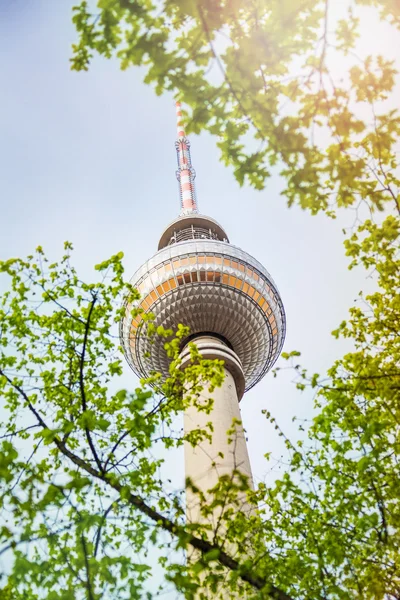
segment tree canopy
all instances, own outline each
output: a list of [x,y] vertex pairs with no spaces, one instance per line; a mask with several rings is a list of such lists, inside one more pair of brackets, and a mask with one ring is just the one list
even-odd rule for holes
[[[169,379],[163,384],[157,375],[142,381],[134,391],[121,389],[122,358],[118,338],[118,323],[125,309],[122,301],[138,294],[124,279],[121,253],[96,266],[96,280],[84,283],[72,264],[71,244],[59,262],[50,261],[39,246],[34,256],[0,262],[0,272],[10,283],[0,302],[0,395],[5,416],[0,430],[0,556],[5,564],[0,590],[4,599],[88,600],[157,597],[167,582],[187,598],[231,597],[284,600],[400,599],[399,425],[400,421],[400,218],[396,148],[400,129],[399,115],[386,101],[395,88],[396,65],[383,56],[356,56],[356,45],[365,9],[400,28],[400,8],[396,0],[349,0],[347,18],[333,19],[333,3],[328,0],[223,2],[199,1],[99,0],[97,9],[82,1],[72,16],[78,33],[71,68],[88,69],[94,53],[119,59],[123,68],[141,65],[146,71],[145,82],[154,85],[157,93],[171,91],[188,106],[188,132],[208,131],[217,136],[222,160],[232,168],[238,181],[261,189],[275,166],[285,178],[287,200],[315,213],[322,210],[332,217],[339,207],[368,207],[344,243],[351,268],[364,268],[377,284],[374,291],[359,300],[333,334],[351,340],[353,349],[334,363],[325,375],[310,372],[301,365],[298,350],[282,354],[295,373],[298,390],[310,387],[315,393],[315,417],[299,441],[286,438],[271,412],[264,413],[285,440],[290,461],[283,475],[270,485],[262,483],[253,492],[239,472],[220,479],[209,501],[197,490],[204,517],[217,506],[228,506],[214,530],[204,523],[185,523],[184,490],[171,490],[163,466],[169,450],[188,442],[197,445],[212,429],[183,434],[178,419],[188,403],[197,404],[206,380],[209,393],[222,382],[222,363],[204,360],[192,346],[192,365],[183,371],[179,367],[179,341],[187,332],[183,324],[176,333],[153,327],[151,316],[147,316],[149,336],[161,337],[172,360]],[[245,492],[255,510],[246,516],[236,506]],[[332,62],[340,56],[339,70]]]
[[[70,262],[69,251],[59,263],[49,263],[40,248],[35,256],[1,262],[0,270],[10,277],[10,290],[3,295],[0,313],[0,389],[7,416],[2,426],[0,463],[1,501],[0,554],[14,555],[7,585],[14,598],[78,599],[154,597],[145,587],[154,570],[154,545],[166,578],[190,599],[199,585],[204,598],[210,589],[216,598],[222,589],[247,598],[304,599],[398,598],[400,594],[399,535],[399,436],[400,348],[399,344],[400,302],[399,221],[390,215],[381,226],[368,221],[346,246],[353,265],[360,263],[378,273],[379,290],[364,299],[364,307],[351,308],[348,321],[342,323],[334,335],[352,338],[355,349],[334,364],[326,376],[310,375],[295,362],[299,388],[309,385],[316,389],[317,412],[305,442],[286,441],[291,457],[287,471],[274,485],[259,484],[253,493],[242,477],[222,477],[212,493],[212,503],[198,492],[204,516],[217,506],[230,506],[213,532],[204,522],[185,524],[182,494],[170,491],[160,469],[164,458],[153,455],[158,441],[167,449],[181,445],[185,439],[174,418],[190,402],[196,403],[205,380],[213,387],[222,383],[221,363],[202,359],[193,347],[193,365],[182,372],[179,368],[179,338],[187,333],[182,327],[166,346],[172,358],[170,378],[161,386],[157,374],[130,393],[114,384],[123,370],[114,329],[122,313],[121,298],[136,293],[124,280],[120,254],[96,267],[102,276],[96,283],[82,283]],[[244,490],[257,508],[250,517],[234,507]],[[186,563],[171,551],[194,548],[196,558]],[[211,431],[190,432],[190,443],[196,444]],[[150,327],[150,335],[169,337],[171,332]],[[288,361],[297,361],[298,352],[283,355]],[[19,458],[28,446],[29,459]],[[148,386],[158,385],[158,393]],[[274,423],[273,415],[264,415]]]
[[367,205],[370,210],[380,210],[393,201],[399,212],[397,158],[400,123],[399,112],[385,102],[395,87],[396,66],[393,61],[379,54],[357,55],[357,41],[360,35],[371,36],[364,23],[367,11],[400,29],[400,9],[397,0],[358,0],[341,3],[342,11],[333,0],[231,0],[227,2],[211,0],[160,1],[102,0],[95,5],[84,1],[75,7],[73,18],[79,37],[73,48],[72,69],[88,69],[94,54],[118,58],[122,69],[141,65],[145,70],[145,83],[153,85],[157,94],[170,91],[188,107],[187,133],[207,131],[216,136],[222,161],[231,167],[239,184],[246,182],[258,189],[263,188],[275,166],[286,181],[283,193],[290,205],[296,203],[314,214],[322,210],[333,216],[338,207]]

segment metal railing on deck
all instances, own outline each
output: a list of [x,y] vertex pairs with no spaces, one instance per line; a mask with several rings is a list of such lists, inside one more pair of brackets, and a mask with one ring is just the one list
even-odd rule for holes
[[222,241],[228,241],[226,240],[221,240],[216,233],[209,229],[200,227],[196,227],[192,225],[191,226],[181,230],[174,232],[168,245],[171,245],[183,241],[194,239],[208,239]]

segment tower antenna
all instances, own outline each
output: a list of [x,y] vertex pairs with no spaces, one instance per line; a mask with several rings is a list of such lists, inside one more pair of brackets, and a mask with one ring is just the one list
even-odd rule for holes
[[177,132],[177,139],[175,143],[177,154],[178,169],[176,174],[179,184],[181,207],[181,215],[189,214],[198,212],[196,194],[194,181],[196,174],[191,162],[190,143],[186,136],[182,120],[181,102],[176,102]]

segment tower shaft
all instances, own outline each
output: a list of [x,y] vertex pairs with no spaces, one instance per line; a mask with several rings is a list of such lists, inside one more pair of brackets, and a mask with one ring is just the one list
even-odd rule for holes
[[[209,394],[207,382],[205,382],[200,401],[207,405],[211,395],[213,401],[212,412],[203,411],[192,405],[187,408],[184,415],[184,425],[185,433],[195,430],[209,431],[208,423],[211,422],[213,428],[211,440],[204,440],[194,447],[189,443],[185,442],[185,475],[206,497],[208,501],[212,501],[212,495],[209,491],[217,485],[220,477],[226,476],[234,483],[239,483],[241,476],[246,477],[249,488],[253,488],[252,476],[245,435],[242,427],[239,403],[244,391],[244,375],[238,356],[218,338],[206,335],[197,337],[194,342],[204,359],[218,359],[224,361],[224,379],[222,385]],[[199,496],[188,486],[186,492],[186,512],[188,522],[205,522],[204,518],[201,514]],[[237,502],[242,510],[251,510],[247,503],[246,492],[238,494]],[[181,355],[183,369],[189,364],[190,356],[188,349],[184,349]],[[209,518],[214,527],[221,514],[221,509],[216,509]],[[225,508],[229,508],[230,503],[227,501]]]
[[[185,455],[186,493],[186,520],[188,524],[201,524],[207,526],[206,534],[210,542],[220,545],[234,557],[239,549],[236,544],[230,541],[229,528],[237,510],[248,516],[254,508],[249,504],[246,489],[254,489],[246,441],[241,421],[239,401],[243,394],[245,382],[242,368],[238,356],[218,338],[207,335],[196,338],[194,342],[204,359],[218,359],[224,361],[224,378],[221,387],[215,388],[211,394],[207,391],[208,386],[206,381],[199,401],[208,407],[210,395],[213,401],[212,412],[201,411],[197,406],[190,405],[184,412],[184,429],[186,435],[194,430],[210,431],[208,423],[212,423],[212,438],[204,440],[194,446],[186,441],[184,448]],[[212,592],[204,580],[205,573],[199,577],[203,583],[194,598],[217,598],[231,600],[244,598],[221,586]],[[190,360],[188,351],[184,349],[181,355],[183,369]],[[201,558],[199,551],[192,551],[188,556],[188,560],[195,562]]]

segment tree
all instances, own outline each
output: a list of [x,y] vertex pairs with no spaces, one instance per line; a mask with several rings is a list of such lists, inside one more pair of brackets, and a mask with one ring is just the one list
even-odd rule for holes
[[[334,363],[325,379],[315,374],[310,377],[297,365],[299,389],[309,384],[317,390],[316,399],[317,414],[308,433],[308,442],[306,450],[300,442],[296,447],[287,439],[287,446],[293,451],[290,471],[269,495],[270,499],[278,498],[271,522],[282,545],[294,548],[301,557],[298,568],[302,570],[304,557],[315,562],[314,576],[319,584],[306,580],[312,591],[311,597],[334,598],[398,598],[400,593],[398,505],[400,479],[398,475],[399,443],[399,406],[400,378],[399,361],[400,289],[399,220],[390,215],[380,227],[367,220],[346,244],[348,255],[352,257],[351,268],[360,263],[377,274],[379,290],[363,299],[361,294],[362,305],[351,308],[348,322],[343,322],[333,335],[351,338],[356,349]],[[287,360],[298,360],[295,356],[288,356]],[[304,479],[309,487],[305,493]]]
[[400,115],[384,102],[394,89],[396,70],[393,61],[379,55],[357,56],[357,39],[363,32],[363,21],[367,8],[395,28],[400,29],[400,8],[396,0],[349,0],[346,13],[337,15],[337,4],[327,0],[233,0],[226,2],[211,0],[159,1],[99,0],[97,9],[90,10],[86,0],[74,8],[74,19],[79,39],[73,47],[72,69],[88,69],[94,53],[119,59],[122,69],[140,65],[146,70],[145,83],[154,85],[156,93],[171,91],[189,107],[187,133],[206,130],[217,137],[222,161],[233,168],[236,179],[241,185],[245,182],[261,190],[274,167],[278,168],[287,183],[283,193],[290,205],[297,203],[314,214],[322,210],[333,217],[337,208],[366,206],[373,211],[384,209],[390,202],[399,213],[397,162],[395,151],[400,131]]
[[[182,526],[182,509],[179,498],[167,494],[157,471],[162,461],[151,456],[152,446],[160,440],[168,447],[182,444],[183,438],[173,434],[173,418],[186,402],[195,401],[201,389],[199,376],[214,385],[221,382],[222,372],[220,364],[200,359],[183,373],[177,366],[180,336],[188,334],[183,328],[166,345],[173,360],[170,378],[161,386],[162,396],[154,394],[148,386],[158,380],[157,376],[146,381],[131,394],[122,389],[110,394],[109,385],[122,373],[122,360],[114,330],[125,310],[121,300],[137,297],[137,292],[122,280],[122,253],[97,266],[103,277],[99,282],[88,284],[80,281],[69,261],[70,244],[66,244],[67,252],[60,263],[49,264],[41,248],[26,260],[9,260],[1,264],[1,271],[11,277],[10,290],[3,295],[0,316],[1,331],[0,390],[7,416],[2,430],[0,462],[2,522],[0,533],[3,553],[11,552],[14,556],[13,570],[3,594],[8,590],[24,598],[59,598],[142,597],[142,585],[152,568],[134,554],[143,550],[146,541],[162,546],[169,543],[159,541],[159,530],[178,537],[181,544],[189,544],[206,552],[214,549],[195,533],[187,533]],[[26,462],[18,458],[25,444],[30,444],[31,454]],[[149,327],[149,335],[171,336],[171,332]],[[183,387],[191,393],[182,394]]]
[[[185,524],[182,495],[169,493],[161,472],[162,459],[154,455],[155,446],[177,447],[185,440],[174,420],[188,402],[196,403],[204,380],[212,387],[221,383],[221,364],[202,360],[193,347],[193,366],[180,372],[177,351],[184,328],[175,333],[149,328],[150,335],[164,337],[173,362],[168,381],[162,385],[156,375],[130,393],[117,387],[122,364],[115,329],[122,314],[121,299],[137,294],[124,280],[120,254],[99,265],[100,281],[84,284],[70,263],[70,245],[60,263],[49,263],[39,247],[35,257],[1,262],[0,271],[11,279],[9,291],[3,296],[0,313],[0,391],[8,416],[3,422],[0,459],[1,500],[0,553],[10,557],[9,573],[1,594],[17,599],[142,598],[155,563],[151,548],[156,548],[165,578],[190,599],[199,587],[218,596],[221,589],[245,598],[304,599],[400,598],[399,531],[399,476],[400,304],[399,211],[397,165],[394,149],[400,131],[399,115],[383,103],[395,84],[395,67],[382,57],[360,59],[352,54],[358,31],[357,7],[368,4],[399,28],[399,10],[397,2],[365,0],[355,3],[347,19],[336,22],[335,49],[332,45],[329,2],[197,2],[166,2],[154,7],[149,1],[101,0],[97,14],[90,14],[86,1],[74,10],[74,19],[80,38],[74,49],[73,68],[87,69],[93,52],[120,58],[123,67],[142,64],[147,66],[146,82],[155,84],[157,93],[172,90],[190,106],[188,130],[217,133],[223,160],[233,167],[237,181],[263,188],[271,167],[278,164],[287,182],[285,197],[314,213],[324,209],[331,217],[337,207],[367,206],[371,214],[344,243],[352,265],[361,264],[376,277],[377,291],[363,298],[334,334],[352,339],[355,349],[336,362],[325,377],[307,372],[299,363],[297,351],[284,355],[296,373],[299,390],[309,385],[316,391],[316,415],[304,440],[285,440],[291,457],[286,473],[272,486],[261,485],[252,493],[241,477],[220,479],[211,505],[199,496],[204,516],[215,505],[229,503],[221,526],[212,532],[203,524]],[[329,61],[330,52],[345,54],[349,63],[344,83],[337,82]],[[258,509],[249,518],[235,508],[235,500],[245,491]],[[178,552],[196,550],[187,565]],[[211,431],[199,431],[190,441],[195,444]],[[212,63],[220,72],[220,79],[208,75]],[[261,146],[254,152],[250,136]],[[29,448],[29,460],[20,458]],[[265,414],[277,428],[273,415]]]
[[[188,333],[182,328],[165,346],[173,359],[169,379],[161,386],[157,374],[130,393],[111,384],[122,372],[114,330],[122,314],[121,296],[137,294],[124,280],[120,254],[96,267],[103,279],[90,285],[81,281],[70,263],[69,250],[60,263],[49,263],[40,249],[25,261],[15,259],[1,263],[1,271],[11,278],[10,290],[2,297],[1,318],[0,390],[8,415],[2,426],[0,465],[2,517],[0,554],[12,553],[13,564],[7,585],[16,598],[130,598],[144,598],[143,588],[154,567],[150,547],[157,546],[166,578],[190,598],[199,585],[217,595],[222,586],[247,598],[301,599],[306,598],[400,598],[398,471],[399,433],[400,347],[398,333],[400,318],[399,222],[391,216],[380,226],[366,221],[362,239],[355,234],[346,247],[350,257],[377,271],[380,290],[365,299],[365,309],[351,308],[349,321],[341,324],[336,334],[353,338],[356,350],[335,363],[325,379],[294,366],[299,375],[298,387],[316,387],[318,412],[309,431],[307,443],[286,441],[291,454],[290,468],[272,488],[261,484],[251,493],[245,480],[222,477],[213,492],[212,506],[224,504],[230,507],[223,515],[223,526],[210,533],[205,523],[185,525],[181,495],[169,494],[159,470],[162,460],[151,453],[159,439],[168,448],[182,444],[185,436],[174,428],[174,417],[190,402],[196,402],[202,389],[201,381],[210,381],[211,388],[221,383],[221,364],[201,359],[192,347],[193,365],[182,373],[177,356],[180,337]],[[247,490],[250,501],[261,508],[249,517],[234,508],[236,499]],[[170,554],[171,549],[191,548],[199,551],[188,564]],[[197,444],[209,431],[197,431],[191,442]],[[28,461],[18,457],[27,444],[31,452]],[[172,336],[169,331],[151,329],[149,335]],[[210,510],[210,501],[201,503],[204,516]],[[162,395],[149,389],[149,383],[157,385]],[[294,361],[298,352],[284,357]],[[235,546],[235,555],[226,550]]]

